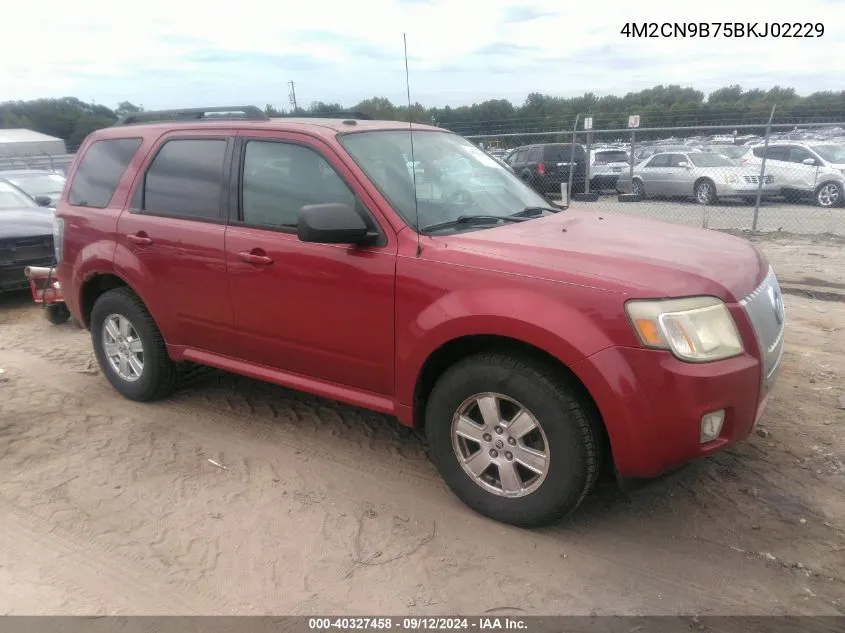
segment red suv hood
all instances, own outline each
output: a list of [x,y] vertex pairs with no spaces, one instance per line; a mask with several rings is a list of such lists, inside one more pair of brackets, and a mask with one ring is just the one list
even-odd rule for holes
[[498,227],[459,234],[447,238],[449,248],[486,256],[485,268],[573,282],[596,283],[602,279],[628,287],[632,294],[673,297],[705,294],[717,296],[726,301],[738,301],[758,285],[767,272],[768,264],[760,252],[747,240],[718,232],[607,213],[573,211],[569,210],[556,215]]

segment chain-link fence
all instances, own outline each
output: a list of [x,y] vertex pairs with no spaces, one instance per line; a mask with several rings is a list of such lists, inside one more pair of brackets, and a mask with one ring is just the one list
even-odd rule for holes
[[73,160],[75,154],[71,153],[58,155],[43,154],[22,156],[10,155],[5,155],[0,152],[0,172],[11,170],[26,170],[33,169],[50,171],[56,173],[65,174]]
[[467,136],[486,150],[509,165],[516,174],[540,192],[552,198],[568,196],[570,208],[619,213],[715,229],[845,235],[845,123],[769,124],[764,120],[758,124],[599,129],[583,130],[583,116],[567,129],[544,132],[506,132]]

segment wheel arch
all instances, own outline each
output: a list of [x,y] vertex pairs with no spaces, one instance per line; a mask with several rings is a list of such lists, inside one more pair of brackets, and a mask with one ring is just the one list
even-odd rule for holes
[[441,375],[458,362],[475,354],[483,352],[498,352],[518,356],[529,360],[543,367],[560,379],[578,395],[588,411],[588,415],[599,440],[599,448],[609,459],[603,460],[608,467],[613,462],[610,441],[607,429],[596,402],[586,386],[569,366],[551,353],[528,342],[502,335],[471,334],[451,339],[433,351],[427,358],[418,374],[414,388],[413,409],[413,424],[415,428],[423,428],[428,398],[435,384]]

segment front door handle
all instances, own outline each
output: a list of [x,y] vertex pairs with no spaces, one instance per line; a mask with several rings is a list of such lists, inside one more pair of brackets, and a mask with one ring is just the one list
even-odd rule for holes
[[129,234],[126,236],[129,241],[135,244],[140,245],[151,245],[154,241],[141,231],[134,234]]
[[264,265],[269,265],[273,263],[273,259],[266,255],[254,252],[239,252],[238,256],[242,261],[253,264]]

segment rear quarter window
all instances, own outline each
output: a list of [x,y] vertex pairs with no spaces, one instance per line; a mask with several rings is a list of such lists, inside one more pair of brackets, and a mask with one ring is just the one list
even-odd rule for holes
[[116,189],[128,165],[142,143],[142,138],[121,138],[96,141],[87,148],[76,171],[68,192],[68,203],[74,206],[97,208],[104,208],[109,205]]

